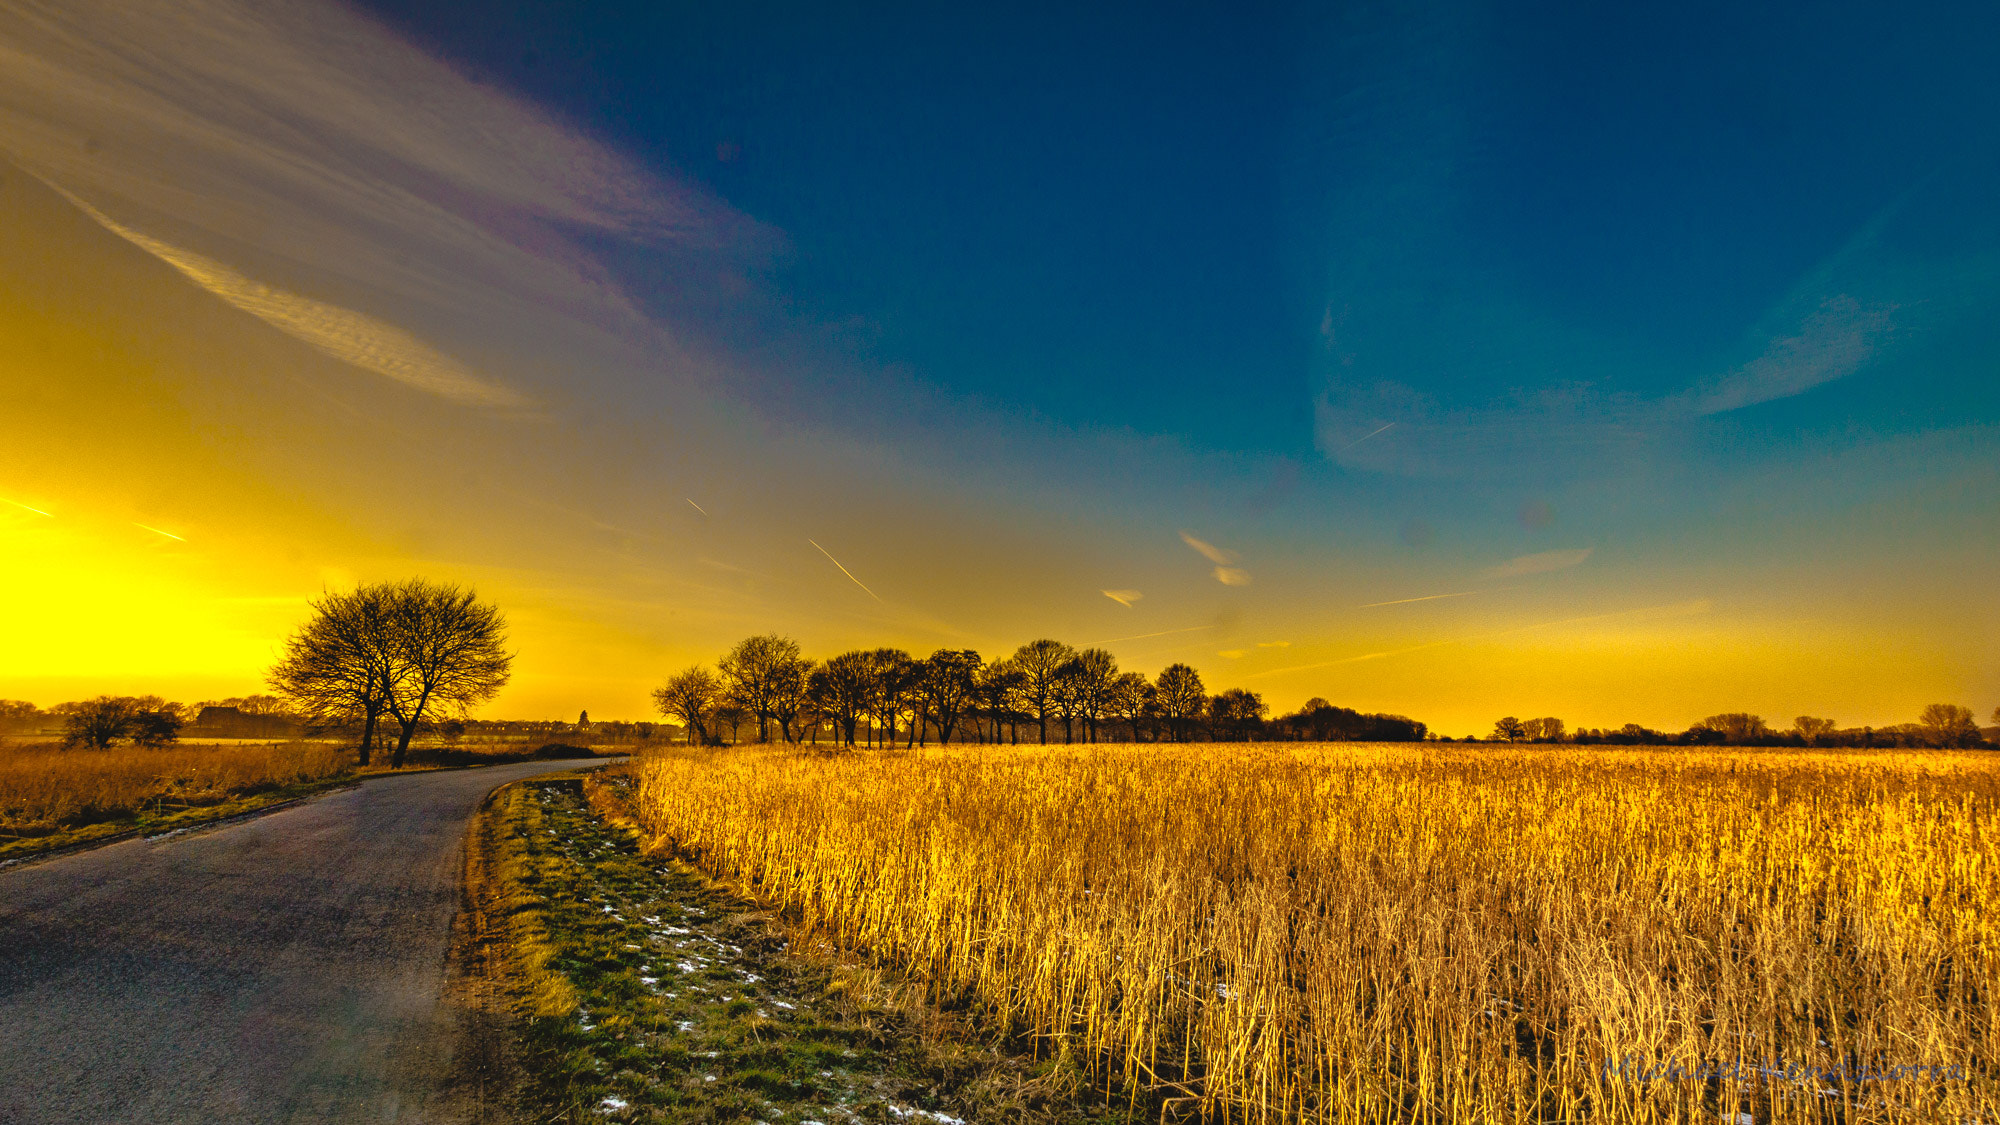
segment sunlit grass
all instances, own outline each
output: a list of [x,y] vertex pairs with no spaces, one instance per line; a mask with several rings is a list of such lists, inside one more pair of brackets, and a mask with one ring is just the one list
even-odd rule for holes
[[0,745],[0,843],[10,838],[47,836],[68,829],[217,804],[236,796],[331,778],[351,768],[353,752],[329,744],[303,741],[276,744],[176,745],[160,748],[126,746],[103,750],[65,748],[54,744]]
[[[1086,749],[962,748],[911,753],[822,755],[766,749],[672,751],[642,762],[640,804],[650,826],[713,872],[755,888],[807,930],[898,964],[946,998],[974,998],[1010,1029],[1078,1058],[1136,1094],[1230,1119],[1348,1121],[1791,1120],[1995,1120],[1996,1025],[1989,990],[2000,977],[2000,755],[1977,753],[1590,750],[1240,744]],[[1639,1079],[1644,1067],[1727,1068],[1740,1059],[1747,1071]],[[1847,1069],[1849,1076],[1748,1073],[1763,1063]],[[1938,1066],[1920,1076],[1887,1067]]]

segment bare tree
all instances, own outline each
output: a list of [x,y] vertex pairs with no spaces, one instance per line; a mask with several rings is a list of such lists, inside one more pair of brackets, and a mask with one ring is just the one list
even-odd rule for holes
[[718,667],[732,695],[758,719],[759,742],[769,742],[770,724],[779,694],[788,686],[801,661],[800,649],[796,642],[774,633],[746,638],[721,658]]
[[1022,675],[1020,694],[1039,724],[1039,741],[1045,745],[1048,740],[1048,717],[1057,704],[1061,687],[1061,668],[1077,655],[1069,645],[1047,638],[1030,642],[1018,648],[1009,663]]
[[325,731],[359,721],[363,729],[358,756],[361,766],[369,766],[379,720],[386,709],[396,668],[389,642],[386,584],[377,584],[342,594],[329,593],[309,603],[313,616],[285,642],[282,657],[266,678],[271,687],[301,718],[308,730]]
[[1523,737],[1536,742],[1564,742],[1567,736],[1565,722],[1554,716],[1522,720]]
[[1003,741],[1002,725],[1018,714],[1014,705],[1021,692],[1025,678],[1010,660],[1000,660],[987,665],[981,672],[976,682],[978,708],[992,723],[993,742],[997,745]]
[[1131,727],[1133,741],[1143,741],[1140,725],[1158,715],[1157,692],[1143,674],[1138,672],[1126,672],[1115,677],[1107,691],[1107,712]]
[[1115,657],[1109,651],[1099,648],[1081,650],[1069,664],[1068,678],[1076,713],[1085,724],[1087,740],[1094,743],[1098,740],[1098,727],[1109,706],[1112,685],[1118,674],[1118,667]]
[[722,697],[722,687],[720,679],[705,667],[697,665],[671,676],[664,685],[653,692],[654,705],[663,716],[680,719],[685,729],[689,745],[708,742],[707,722]]
[[977,651],[939,649],[919,666],[914,680],[915,694],[920,703],[918,723],[922,723],[927,716],[937,727],[941,744],[947,744],[960,719],[975,697],[982,661]]
[[874,694],[875,670],[870,652],[855,650],[834,656],[814,670],[809,680],[809,691],[816,706],[834,723],[847,746],[855,746],[860,720],[869,713]]
[[1185,741],[1190,726],[1201,714],[1206,703],[1205,688],[1198,673],[1190,666],[1183,663],[1174,663],[1163,669],[1155,683],[1159,708],[1179,739]]
[[1969,708],[1954,704],[1937,703],[1925,706],[1918,720],[1928,745],[1941,748],[1976,745],[1981,737],[1973,713]]
[[883,745],[893,745],[897,723],[910,689],[916,663],[906,651],[893,648],[879,648],[868,653],[868,660],[871,671],[870,708],[873,718],[871,737],[885,735]]
[[1239,688],[1232,688],[1219,693],[1209,701],[1210,714],[1216,726],[1236,738],[1247,740],[1269,713],[1269,708],[1258,693]]
[[1769,736],[1770,730],[1761,716],[1740,712],[1734,712],[1709,716],[1695,725],[1695,729],[1715,731],[1721,734],[1728,743],[1740,744]]
[[795,659],[773,668],[768,699],[772,718],[777,721],[781,734],[786,742],[796,744],[803,738],[804,731],[800,721],[810,712],[810,677],[814,667],[814,663],[803,659]]
[[505,649],[505,618],[496,606],[478,601],[475,591],[450,584],[411,579],[381,587],[385,635],[382,645],[389,657],[385,710],[399,725],[398,735],[391,761],[392,768],[401,768],[412,740],[423,722],[441,715],[460,717],[494,696],[509,679],[513,657]]
[[1795,718],[1793,727],[1794,731],[1806,745],[1817,745],[1832,734],[1836,726],[1832,719],[1802,715]]

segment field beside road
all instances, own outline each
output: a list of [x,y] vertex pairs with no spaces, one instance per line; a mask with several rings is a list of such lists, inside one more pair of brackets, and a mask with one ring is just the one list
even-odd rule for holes
[[1846,752],[1223,744],[824,753],[773,748],[665,751],[641,760],[637,804],[646,829],[688,862],[755,893],[801,934],[879,960],[923,984],[932,1003],[975,1009],[989,1028],[1087,1068],[1135,1107],[1244,1121],[1995,1121],[2000,1036],[1990,989],[2000,977],[2000,756],[1985,752]]
[[[138,832],[167,832],[305,796],[364,777],[389,772],[384,755],[370,768],[357,767],[354,748],[329,741],[298,740],[282,742],[176,743],[158,747],[122,745],[107,749],[66,747],[58,743],[0,743],[0,863],[52,850]],[[592,757],[591,748],[553,744],[537,747],[516,743],[462,748],[425,746],[412,750],[406,769],[479,766]]]

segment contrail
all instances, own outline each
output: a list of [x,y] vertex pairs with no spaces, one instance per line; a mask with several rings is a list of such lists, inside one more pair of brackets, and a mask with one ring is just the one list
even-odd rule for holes
[[140,523],[135,522],[134,525],[159,535],[179,541],[185,541],[183,537]]
[[1208,630],[1218,627],[1213,625],[1201,626],[1163,631],[1104,640],[1090,643],[1097,644],[1105,644],[1136,639],[1144,639],[1161,636],[1196,631]]
[[52,519],[53,515],[42,510],[11,500],[3,501],[11,505]]
[[702,507],[690,498],[685,498],[689,504],[695,508],[700,513],[706,517],[709,515]]
[[1397,423],[1391,422],[1380,427],[1340,448],[1339,452],[1344,452],[1392,427]]
[[1362,604],[1355,608],[1368,608],[1458,597],[1469,596],[1477,591],[1469,591],[1467,592],[1450,593]]
[[878,602],[883,601],[841,564],[824,548],[809,538],[808,542],[829,559],[846,576]]

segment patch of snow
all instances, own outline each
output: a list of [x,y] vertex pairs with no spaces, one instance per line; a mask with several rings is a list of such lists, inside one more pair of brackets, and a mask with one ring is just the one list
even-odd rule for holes
[[607,1111],[615,1111],[622,1110],[628,1107],[629,1103],[614,1096],[607,1096],[600,1102],[600,1108]]
[[695,1025],[689,1021],[680,1021],[677,1026],[678,1030],[682,1033],[692,1032]]
[[658,978],[649,976],[639,976],[641,983],[648,986],[652,986],[658,984]]
[[891,1114],[899,1118],[934,1121],[942,1125],[966,1125],[965,1121],[942,1113],[914,1108],[903,1108],[890,1103],[888,1107]]
[[795,1006],[789,1003],[781,1001],[773,1001],[774,1006],[787,1010],[795,1010]]

